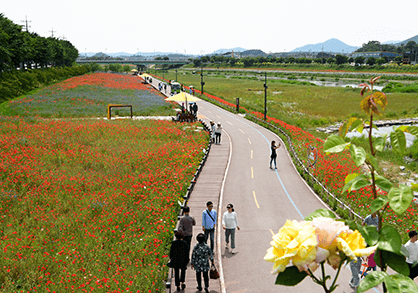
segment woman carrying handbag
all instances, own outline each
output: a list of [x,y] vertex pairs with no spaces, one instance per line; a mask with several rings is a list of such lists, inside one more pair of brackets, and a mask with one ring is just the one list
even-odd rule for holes
[[213,253],[211,249],[205,242],[205,236],[203,233],[199,233],[197,236],[198,243],[194,246],[191,260],[191,264],[192,268],[196,271],[197,289],[202,292],[202,282],[201,278],[203,273],[205,288],[205,292],[208,293],[209,291],[209,272],[210,268],[209,259],[214,267]]

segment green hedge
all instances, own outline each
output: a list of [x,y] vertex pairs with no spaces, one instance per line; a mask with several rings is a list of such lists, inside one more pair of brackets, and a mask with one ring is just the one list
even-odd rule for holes
[[16,70],[2,73],[0,77],[0,103],[17,97],[35,89],[46,86],[71,77],[85,74],[90,71],[90,65],[84,65],[80,66],[67,67],[56,67],[19,71]]

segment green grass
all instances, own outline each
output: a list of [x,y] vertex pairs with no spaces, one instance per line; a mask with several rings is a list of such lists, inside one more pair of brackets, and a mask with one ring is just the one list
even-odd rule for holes
[[[342,121],[353,116],[367,118],[360,112],[359,105],[361,100],[360,89],[352,88],[312,86],[307,82],[303,82],[291,80],[267,80],[268,90],[267,94],[268,104],[268,115],[282,120],[287,123],[309,130]],[[231,103],[235,103],[235,99],[239,97],[241,106],[251,110],[264,112],[264,80],[260,74],[256,81],[251,74],[246,78],[240,75],[233,78],[218,78],[204,72],[204,91],[222,98]],[[412,117],[418,113],[417,93],[390,93],[388,95],[389,111],[376,119],[388,119]],[[186,71],[178,74],[178,81],[187,86],[193,85],[200,90],[200,74],[192,74]],[[175,73],[170,71],[164,74],[166,79],[175,79]]]

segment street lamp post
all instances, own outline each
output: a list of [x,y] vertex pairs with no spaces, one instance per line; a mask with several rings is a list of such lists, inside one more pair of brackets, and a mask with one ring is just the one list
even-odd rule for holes
[[268,90],[267,81],[267,72],[265,72],[265,78],[264,89],[265,93],[264,102],[264,121],[266,121],[267,109],[267,88]]
[[203,88],[205,84],[205,82],[203,80],[203,67],[201,67],[201,94],[205,93],[204,92]]
[[176,75],[176,79],[175,79],[177,83],[177,68],[175,69]]

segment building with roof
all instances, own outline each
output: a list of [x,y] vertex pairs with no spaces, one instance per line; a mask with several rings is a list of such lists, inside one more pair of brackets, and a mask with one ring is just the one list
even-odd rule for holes
[[392,52],[379,51],[376,51],[372,52],[356,52],[351,55],[351,57],[355,58],[358,57],[362,57],[366,58],[373,57],[377,59],[380,58],[384,58],[388,60],[389,61],[393,61],[396,57],[400,56],[402,57],[403,55],[398,53]]

